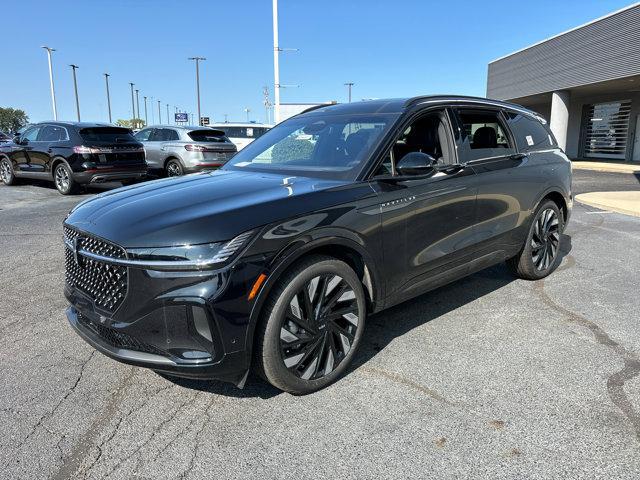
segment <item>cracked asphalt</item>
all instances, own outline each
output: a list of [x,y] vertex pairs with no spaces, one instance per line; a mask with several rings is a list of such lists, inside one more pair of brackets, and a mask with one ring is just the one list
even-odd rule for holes
[[[92,350],[66,325],[61,223],[69,208],[86,196],[64,197],[42,183],[0,189],[0,478],[150,478],[479,478],[496,479],[607,478],[640,479],[640,329],[639,316],[640,218],[605,212],[577,204],[564,238],[563,261],[558,271],[544,281],[530,282],[512,279],[504,266],[497,266],[369,318],[363,346],[350,373],[328,389],[302,398],[283,394],[252,377],[243,391],[219,382],[170,381],[150,371],[119,364]],[[575,171],[576,194],[602,186],[596,173]],[[607,182],[622,181],[625,189],[638,188],[637,179],[607,174]]]

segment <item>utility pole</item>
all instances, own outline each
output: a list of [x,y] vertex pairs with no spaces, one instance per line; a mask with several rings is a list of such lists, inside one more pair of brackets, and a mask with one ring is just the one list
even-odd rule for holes
[[135,111],[134,92],[134,83],[130,82],[131,91],[132,111],[132,119],[131,123],[133,129],[134,127]]
[[155,117],[153,105],[154,98],[152,95],[150,98],[151,107],[152,123],[153,124],[155,124]]
[[48,55],[49,76],[50,82],[50,86],[52,102],[52,105],[54,120],[58,119],[57,115],[57,111],[55,93],[54,82],[52,68],[52,52],[56,51],[56,50],[47,46],[42,46],[42,48],[46,50]]
[[265,107],[265,121],[268,125],[270,122],[270,115],[269,113],[272,106],[272,104],[269,97],[269,90],[267,86],[263,86],[263,94],[264,98],[263,103]]
[[348,87],[348,103],[351,103],[352,99],[352,88],[355,84],[352,82],[348,82],[344,84],[344,85]]
[[77,118],[78,122],[80,122],[80,112],[79,101],[77,85],[76,70],[79,66],[72,64],[69,66],[73,69],[72,70],[74,85],[74,89],[76,102]]
[[278,0],[273,0],[273,31],[274,53],[274,100],[275,104],[274,111],[274,124],[278,124],[280,120],[280,89],[279,66],[279,55],[280,51],[278,39]]
[[135,90],[136,96],[136,108],[137,112],[136,117],[136,124],[137,128],[140,128],[142,126],[139,124],[139,120],[141,119],[140,113],[139,102],[139,89],[137,89]]
[[162,124],[161,115],[161,100],[159,100],[157,101],[158,107],[158,113],[159,123]]
[[108,107],[109,123],[112,123],[112,117],[110,99],[109,84],[109,80],[108,80],[110,75],[107,73],[104,74],[105,78],[106,85],[107,103]]
[[201,123],[201,114],[200,97],[200,93],[199,70],[199,62],[207,59],[203,57],[199,57],[191,57],[187,59],[194,60],[196,65],[196,84],[197,102],[198,124],[199,126]]
[[148,123],[147,100],[147,96],[144,96],[144,102],[145,120],[145,124],[146,126],[150,125]]

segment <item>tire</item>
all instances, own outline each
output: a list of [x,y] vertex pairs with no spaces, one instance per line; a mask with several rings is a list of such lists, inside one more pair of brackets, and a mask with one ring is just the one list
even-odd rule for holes
[[79,190],[79,184],[73,179],[73,175],[70,169],[64,162],[59,162],[54,168],[53,177],[56,188],[63,195],[68,195],[77,193]]
[[170,159],[167,163],[165,169],[166,176],[169,177],[181,176],[184,175],[184,170],[179,160],[175,159]]
[[529,280],[536,280],[546,277],[556,269],[560,261],[561,235],[563,228],[563,218],[561,210],[556,203],[550,200],[546,200],[541,203],[536,210],[524,245],[520,253],[506,262],[510,269],[517,277]]
[[274,386],[291,394],[307,394],[321,389],[336,381],[348,368],[361,341],[365,325],[366,313],[366,301],[362,285],[357,275],[346,263],[331,257],[321,256],[312,256],[285,272],[274,288],[265,304],[256,333],[255,364],[257,373]]
[[0,161],[0,178],[5,185],[9,186],[17,184],[17,179],[14,172],[13,167],[10,160],[4,157]]

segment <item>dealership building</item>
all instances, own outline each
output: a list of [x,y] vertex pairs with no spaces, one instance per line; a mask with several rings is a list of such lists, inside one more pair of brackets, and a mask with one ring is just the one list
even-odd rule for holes
[[570,158],[584,160],[605,160],[640,162],[640,2],[628,7],[495,60],[488,65],[487,97],[521,104],[539,113],[547,119],[558,141]]

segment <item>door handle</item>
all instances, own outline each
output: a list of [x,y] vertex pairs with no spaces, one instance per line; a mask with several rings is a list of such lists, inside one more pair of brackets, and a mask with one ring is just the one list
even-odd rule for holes
[[518,153],[510,156],[511,159],[514,160],[520,160],[524,159],[528,157],[528,153]]

